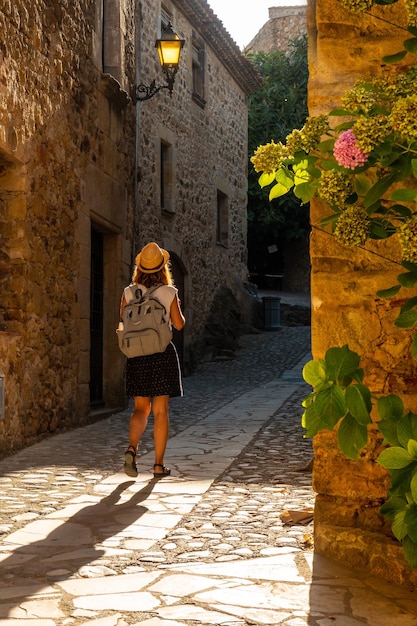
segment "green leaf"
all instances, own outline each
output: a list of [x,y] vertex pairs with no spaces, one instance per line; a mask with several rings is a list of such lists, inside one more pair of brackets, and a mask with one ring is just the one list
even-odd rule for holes
[[398,469],[406,467],[414,460],[407,450],[401,447],[390,447],[383,451],[379,456],[377,460],[379,464],[383,466],[386,469]]
[[417,504],[417,474],[414,474],[414,475],[411,480],[410,484],[410,488],[411,492],[414,502],[416,502]]
[[408,25],[407,30],[409,33],[417,37],[417,27],[410,25]]
[[402,541],[402,545],[405,557],[410,566],[414,569],[417,569],[417,543],[412,540],[411,538],[406,536]]
[[381,420],[394,420],[398,421],[404,414],[404,404],[402,398],[395,394],[389,394],[389,395],[378,398],[376,405],[378,414]]
[[398,293],[401,288],[401,285],[396,285],[388,289],[382,290],[377,291],[376,294],[379,298],[388,298],[392,297]]
[[404,50],[394,54],[385,56],[382,58],[383,62],[389,64],[397,63],[397,62],[402,60],[406,55],[407,53],[408,52]]
[[301,200],[303,204],[308,203],[314,196],[316,191],[314,186],[307,182],[303,182],[305,183],[297,184],[294,188],[294,195]]
[[417,296],[414,296],[414,297],[407,299],[401,307],[401,312],[403,312],[409,310],[410,310],[416,306],[417,306]]
[[407,527],[407,533],[410,539],[415,542],[417,541],[417,507],[414,505],[410,505],[407,509],[405,514],[404,521]]
[[299,168],[294,171],[294,182],[295,186],[300,186],[298,185],[309,183],[311,178],[309,173],[307,169],[303,169]]
[[348,110],[341,108],[336,108],[332,110],[328,114],[329,118],[331,116],[351,116],[352,114],[352,112]]
[[325,360],[327,368],[328,378],[336,382],[341,379],[347,376],[351,376],[359,366],[360,358],[358,354],[350,350],[346,344],[342,348],[336,347],[328,349],[325,356]]
[[321,166],[323,170],[330,170],[337,169],[335,160],[324,160],[322,161],[321,162]]
[[372,219],[371,224],[370,233],[371,239],[384,239],[388,237],[393,235],[396,231],[395,227],[393,227],[391,223],[386,220]]
[[[373,116],[378,115],[376,116],[382,115],[386,116],[389,115],[390,111],[384,106],[380,104],[374,104],[371,109]],[[384,152],[385,150],[385,145],[384,147]]]
[[335,213],[337,214],[331,215],[325,218],[318,223],[321,226],[325,226],[332,223],[336,221],[340,215],[340,213]]
[[400,469],[392,470],[390,471],[391,483],[390,494],[395,495],[402,496],[410,491],[410,483],[412,476],[412,471],[415,471],[415,463],[412,470],[410,466]]
[[392,524],[392,531],[394,535],[398,540],[402,540],[407,534],[407,526],[405,522],[405,516],[406,510],[399,512],[396,514]]
[[352,372],[352,379],[359,383],[362,383],[364,378],[364,371],[362,368],[358,368],[353,374]]
[[364,174],[356,174],[353,181],[355,190],[358,196],[365,196],[368,192],[372,186],[372,181]]
[[333,152],[333,146],[334,148],[335,139],[329,139],[322,141],[318,146],[318,150],[323,153]]
[[413,159],[411,160],[412,172],[414,177],[417,178],[417,159]]
[[395,497],[391,497],[382,505],[380,509],[380,513],[385,517],[389,519],[393,520],[398,513],[405,510],[407,505],[406,501],[402,498],[397,496]]
[[271,189],[269,193],[269,200],[271,201],[276,198],[280,197],[288,193],[288,188],[280,183],[276,183]]
[[348,458],[355,460],[358,458],[359,451],[366,445],[368,437],[367,427],[361,424],[348,412],[344,418],[343,418],[337,431],[338,443],[341,450]]
[[318,180],[321,176],[321,169],[317,167],[313,166],[309,166],[307,170],[308,174],[310,175],[310,179],[314,179]]
[[412,212],[409,208],[405,206],[400,204],[392,205],[392,206],[386,209],[392,215],[408,218],[412,216]]
[[334,130],[337,132],[339,132],[350,129],[354,125],[355,121],[353,120],[351,121],[347,121],[340,124],[336,126]]
[[415,460],[417,460],[417,441],[414,439],[409,439],[407,446],[407,450],[409,453],[414,459]]
[[417,357],[417,332],[416,332],[413,337],[411,354],[412,352],[412,357],[416,359]]
[[417,324],[417,310],[410,310],[399,314],[394,323],[398,328],[411,328]]
[[280,168],[276,173],[275,176],[275,180],[279,183],[283,185],[289,190],[294,185],[294,181],[293,176],[288,170],[284,168]]
[[345,415],[346,409],[343,391],[336,385],[332,385],[317,392],[315,404],[316,410],[322,421],[328,429],[332,430],[339,420],[339,419]]
[[409,52],[412,53],[417,53],[417,38],[415,37],[403,41],[404,48]]
[[275,179],[275,172],[268,173],[264,172],[260,175],[260,176],[258,181],[261,188],[262,188],[271,184]]
[[397,432],[400,443],[404,448],[408,448],[408,443],[410,439],[417,440],[417,415],[413,413],[409,412],[400,419],[398,423]]
[[413,189],[397,189],[390,195],[389,199],[391,200],[403,202],[410,202],[416,200],[417,196],[417,190]]
[[303,368],[302,373],[304,380],[314,388],[328,381],[327,379],[324,361],[320,359],[321,360],[311,360],[306,363]]
[[368,387],[362,384],[354,384],[347,387],[345,397],[347,409],[359,424],[364,425],[371,423],[370,412],[372,408],[371,397],[371,393]]
[[413,271],[409,271],[411,272],[403,273],[397,276],[397,279],[401,286],[405,287],[406,288],[413,288],[414,286],[417,282],[417,272]]
[[410,272],[415,272],[417,277],[417,264],[407,261],[403,260],[401,264],[402,266]]
[[395,174],[391,174],[378,180],[370,189],[367,193],[364,199],[364,207],[367,208],[380,199],[384,194],[392,185],[395,179]]
[[378,422],[378,427],[384,438],[384,441],[392,446],[400,447],[400,444],[397,433],[397,425],[396,421],[389,419],[385,419]]
[[321,430],[326,427],[324,426],[319,414],[317,413],[315,403],[309,405],[303,413],[301,423],[302,423],[302,427],[306,429],[305,437],[313,437]]

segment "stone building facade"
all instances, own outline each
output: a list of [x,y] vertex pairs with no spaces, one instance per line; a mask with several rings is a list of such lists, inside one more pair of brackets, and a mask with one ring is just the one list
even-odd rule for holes
[[[96,414],[110,413],[125,405],[123,378],[125,358],[118,352],[115,330],[118,321],[120,293],[130,279],[134,257],[140,245],[153,238],[171,251],[188,320],[183,349],[184,361],[198,352],[205,319],[218,284],[233,288],[237,296],[244,293],[246,205],[246,96],[260,84],[251,64],[243,57],[204,0],[162,3],[158,0],[13,0],[0,3],[0,237],[0,383],[4,381],[4,411],[0,408],[0,457],[52,433],[86,423]],[[154,46],[163,20],[168,16],[186,43],[172,99],[164,90],[149,101],[136,103],[135,90],[137,83],[161,77]],[[201,91],[193,94],[193,73]],[[197,77],[205,78],[202,88]]]
[[[416,387],[417,371],[415,362],[410,358],[411,334],[394,326],[398,304],[376,298],[376,292],[395,284],[401,256],[395,240],[367,242],[366,250],[346,248],[336,243],[329,232],[315,225],[328,214],[328,209],[316,198],[311,204],[312,233],[310,251],[312,263],[312,349],[314,358],[323,358],[329,347],[347,345],[362,356],[361,365],[365,372],[365,382],[376,396],[395,392],[402,397],[407,411],[415,411],[417,396]],[[315,454],[313,484],[317,493],[315,513],[315,550],[357,568],[363,569],[394,582],[417,584],[417,574],[406,562],[400,545],[393,537],[390,524],[378,513],[389,486],[388,473],[375,461],[382,450],[382,438],[374,428],[370,427],[369,442],[356,463],[339,453],[335,432],[321,432],[314,439]],[[308,14],[310,80],[309,85],[309,106],[311,115],[325,114],[340,105],[340,96],[355,83],[356,79],[374,75],[384,71],[382,57],[402,48],[403,32],[391,24],[403,26],[407,23],[402,4],[371,9],[375,17],[347,12],[336,0],[309,1]]]
[[[185,43],[172,97],[162,93],[150,100],[139,103],[138,122],[140,141],[138,149],[138,212],[136,249],[152,238],[169,250],[174,262],[174,271],[187,321],[183,350],[185,369],[191,369],[201,353],[201,342],[210,308],[217,291],[224,285],[232,290],[244,311],[247,304],[247,294],[242,286],[247,279],[247,222],[246,217],[247,191],[247,95],[261,85],[252,65],[240,52],[206,3],[199,0],[163,0],[163,18],[171,21],[177,34]],[[163,79],[155,57],[150,65],[143,51],[153,48],[156,28],[149,28],[142,33],[141,47],[143,63],[139,66],[139,81],[148,84],[155,77]],[[142,8],[143,23],[153,25],[159,22],[158,4],[150,3]]]
[[307,5],[296,5],[290,6],[273,7],[269,8],[269,19],[252,40],[245,48],[245,52],[263,52],[268,53],[280,50],[286,51],[292,41],[306,34],[307,30]]

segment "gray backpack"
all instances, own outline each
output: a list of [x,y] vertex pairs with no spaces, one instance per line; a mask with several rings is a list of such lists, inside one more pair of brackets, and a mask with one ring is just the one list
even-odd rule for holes
[[130,299],[125,289],[125,297],[127,302],[124,308],[121,323],[116,331],[120,350],[129,358],[164,352],[172,338],[172,331],[170,325],[164,318],[166,312],[165,308],[153,293],[160,285],[156,285],[143,293],[136,285],[129,285]]

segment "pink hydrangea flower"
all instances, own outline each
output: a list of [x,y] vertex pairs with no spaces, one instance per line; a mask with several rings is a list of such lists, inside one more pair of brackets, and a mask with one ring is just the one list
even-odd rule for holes
[[365,164],[368,159],[368,153],[363,152],[356,144],[356,138],[351,128],[341,134],[335,143],[333,153],[339,165],[349,169],[354,169]]

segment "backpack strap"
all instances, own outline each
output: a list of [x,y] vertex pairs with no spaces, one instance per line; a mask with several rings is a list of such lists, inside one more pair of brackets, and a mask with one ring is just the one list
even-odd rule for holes
[[[131,284],[125,288],[122,297],[122,302],[124,297],[127,303],[128,303],[146,296],[147,298],[151,297],[156,290],[164,284],[161,283],[156,285],[155,285],[148,289],[144,291],[140,290],[138,286],[139,285]],[[158,301],[159,303],[159,298],[155,297]]]
[[142,297],[144,294],[141,289],[140,290],[138,286],[139,285],[131,284],[125,288],[123,293],[122,298],[125,297],[126,303],[129,303]]

